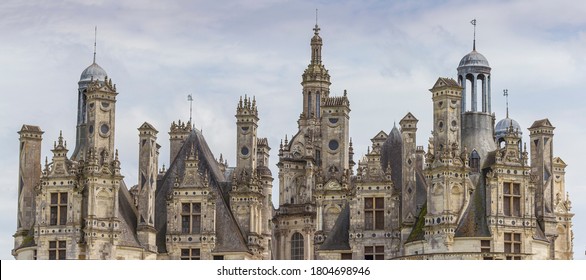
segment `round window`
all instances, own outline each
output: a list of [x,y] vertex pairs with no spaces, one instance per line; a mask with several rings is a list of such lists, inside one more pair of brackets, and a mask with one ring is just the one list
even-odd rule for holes
[[329,148],[332,150],[337,150],[339,146],[339,144],[337,140],[330,140],[329,143]]
[[241,150],[241,154],[246,156],[247,155],[249,154],[249,149],[246,147],[242,147]]
[[109,131],[109,126],[106,124],[102,124],[100,127],[100,132],[103,134],[107,134]]

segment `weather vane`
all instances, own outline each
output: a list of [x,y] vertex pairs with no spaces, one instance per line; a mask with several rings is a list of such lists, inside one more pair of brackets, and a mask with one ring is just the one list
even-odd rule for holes
[[189,122],[191,125],[192,121],[192,108],[193,98],[191,94],[190,93],[187,97],[187,99],[190,103],[190,117]]
[[475,42],[476,26],[476,19],[473,19],[471,22],[471,23],[474,27],[474,31],[473,44],[473,49],[475,52]]
[[508,98],[509,94],[508,93],[508,89],[504,89],[503,92],[503,96],[505,96],[506,100],[506,118],[509,118],[509,109]]

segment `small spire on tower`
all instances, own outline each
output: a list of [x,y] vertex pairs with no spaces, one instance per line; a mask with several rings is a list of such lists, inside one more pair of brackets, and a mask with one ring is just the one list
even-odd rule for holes
[[96,50],[97,34],[97,26],[95,26],[95,31],[94,46],[93,61],[94,65],[96,62]]
[[509,94],[508,93],[508,89],[504,89],[503,92],[503,96],[507,97],[506,98],[506,118],[509,118],[509,109],[508,98]]

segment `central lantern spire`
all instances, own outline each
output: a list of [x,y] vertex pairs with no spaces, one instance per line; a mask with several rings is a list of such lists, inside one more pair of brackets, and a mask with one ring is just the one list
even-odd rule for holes
[[311,64],[316,65],[321,65],[322,61],[321,60],[321,50],[323,43],[322,44],[322,39],[319,35],[319,33],[320,29],[316,21],[316,24],[313,30],[314,30],[314,35],[311,40],[311,48],[312,52],[311,59]]
[[[329,96],[330,75],[325,67],[322,63],[321,55],[322,45],[322,39],[319,35],[320,28],[317,23],[317,9],[316,12],[316,23],[314,29],[313,27],[314,34],[311,40],[311,59],[310,63],[302,76],[302,81],[304,101],[304,109],[300,119],[306,120],[313,119],[319,119],[320,115],[320,109],[322,98],[325,98]],[[308,125],[308,123],[303,123],[302,126]]]

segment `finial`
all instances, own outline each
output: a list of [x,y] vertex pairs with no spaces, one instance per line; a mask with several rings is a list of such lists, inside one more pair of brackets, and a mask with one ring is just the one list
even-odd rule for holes
[[345,98],[347,95],[347,91],[348,90],[344,89],[344,93],[343,94]]
[[474,27],[474,31],[473,44],[473,51],[475,51],[476,50],[475,45],[475,39],[476,23],[476,19],[473,19],[471,22],[471,23]]
[[119,159],[118,149],[115,149],[115,160],[118,161]]
[[60,130],[59,140],[60,142],[63,141],[62,132],[62,130]]
[[96,50],[97,34],[97,26],[95,26],[95,31],[94,46],[93,61],[93,63],[96,63]]

